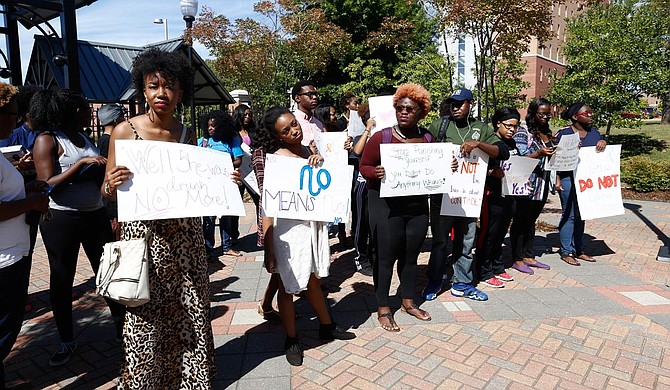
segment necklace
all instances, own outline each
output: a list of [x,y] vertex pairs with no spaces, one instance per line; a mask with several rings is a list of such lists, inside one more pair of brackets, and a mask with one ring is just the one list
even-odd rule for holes
[[408,137],[403,134],[403,133],[399,131],[399,129],[397,125],[395,125],[394,124],[393,129],[400,138],[404,140],[407,140]]

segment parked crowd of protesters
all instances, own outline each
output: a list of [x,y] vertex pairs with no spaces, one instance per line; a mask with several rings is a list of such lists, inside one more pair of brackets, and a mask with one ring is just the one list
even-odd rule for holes
[[[489,298],[477,283],[499,289],[515,279],[508,269],[527,274],[551,268],[534,257],[535,225],[550,192],[557,191],[561,200],[560,259],[571,265],[596,261],[582,250],[584,223],[580,217],[572,172],[552,172],[544,169],[562,135],[578,134],[583,146],[595,146],[601,152],[607,145],[592,122],[593,114],[587,103],[573,103],[560,116],[572,124],[553,134],[550,129],[551,103],[539,97],[530,103],[524,126],[519,111],[508,106],[495,111],[489,124],[473,119],[474,96],[469,89],[459,88],[440,104],[439,117],[426,128],[420,125],[432,108],[430,92],[418,84],[400,84],[392,98],[397,125],[381,129],[370,115],[369,106],[352,93],[344,93],[338,105],[320,104],[317,86],[308,81],[297,82],[290,92],[295,111],[273,106],[256,122],[251,107],[242,103],[231,113],[213,110],[201,117],[202,138],[178,121],[175,114],[184,103],[191,88],[194,69],[183,55],[150,48],[135,58],[132,69],[133,84],[146,105],[146,112],[127,119],[122,105],[105,104],[96,113],[104,131],[95,146],[84,131],[91,123],[91,108],[80,92],[69,90],[53,91],[31,86],[16,88],[0,82],[0,146],[20,145],[22,150],[15,162],[0,158],[0,228],[3,232],[0,259],[0,361],[7,356],[19,332],[26,304],[32,252],[39,227],[49,260],[51,305],[61,344],[50,360],[52,367],[67,364],[76,349],[72,316],[72,287],[81,245],[95,274],[105,242],[135,239],[150,235],[150,303],[128,309],[111,300],[107,302],[124,352],[119,388],[208,388],[217,374],[210,314],[208,263],[221,256],[241,256],[235,245],[240,237],[238,217],[226,216],[116,222],[116,190],[133,176],[129,168],[116,164],[115,140],[147,140],[188,144],[216,150],[237,169],[246,153],[256,175],[259,192],[241,181],[238,170],[231,175],[243,194],[246,190],[256,205],[258,246],[264,248],[266,270],[271,274],[264,297],[258,304],[258,312],[265,320],[283,324],[286,332],[284,347],[288,363],[301,366],[304,355],[295,324],[294,295],[304,296],[316,314],[321,341],[350,340],[356,336],[334,322],[321,288],[321,279],[328,277],[331,258],[328,227],[324,222],[266,217],[262,197],[267,153],[303,160],[315,168],[324,162],[314,140],[318,132],[347,132],[345,147],[354,168],[351,197],[351,244],[344,223],[337,226],[340,245],[353,245],[354,266],[364,277],[372,277],[378,306],[377,317],[382,330],[400,332],[389,297],[394,266],[400,281],[400,310],[422,321],[431,321],[431,315],[419,306],[422,301],[435,299],[447,286],[452,295],[483,302]],[[461,155],[468,156],[476,149],[489,157],[481,218],[441,215],[442,195],[380,197],[380,185],[387,175],[380,156],[380,144],[448,142],[459,146]],[[529,196],[503,196],[501,163],[514,155],[538,160],[528,184]],[[419,301],[415,295],[418,258],[430,225],[433,234],[426,279]],[[512,258],[504,258],[502,248],[509,226]],[[220,253],[215,248],[215,226],[218,222],[221,238]],[[0,364],[0,385],[4,385],[4,370]],[[444,168],[455,169],[455,157]]]

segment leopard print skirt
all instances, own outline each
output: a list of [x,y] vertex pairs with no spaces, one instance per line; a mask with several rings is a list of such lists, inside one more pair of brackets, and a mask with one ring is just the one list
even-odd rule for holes
[[143,238],[149,228],[153,234],[150,243],[150,302],[136,308],[128,308],[124,328],[123,345],[125,358],[122,367],[122,375],[118,388],[123,389],[209,389],[216,374],[213,339],[210,316],[209,282],[201,220],[197,218],[174,219],[123,223],[122,240]]

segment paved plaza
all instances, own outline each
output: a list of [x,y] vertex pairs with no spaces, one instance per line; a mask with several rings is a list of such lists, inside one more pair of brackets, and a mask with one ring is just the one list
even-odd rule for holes
[[[596,257],[597,261],[576,267],[565,264],[552,249],[558,245],[558,231],[538,232],[536,251],[541,261],[550,264],[553,269],[529,275],[510,270],[515,279],[500,290],[479,285],[491,298],[483,303],[452,297],[447,290],[435,300],[421,304],[432,316],[431,322],[421,322],[398,310],[395,317],[403,331],[392,334],[379,328],[371,279],[355,272],[352,253],[331,240],[334,253],[330,276],[322,283],[335,320],[358,335],[353,341],[324,344],[318,340],[318,324],[304,298],[296,299],[299,335],[306,351],[303,367],[290,367],[283,354],[283,327],[264,323],[256,310],[269,276],[263,268],[262,253],[255,246],[254,204],[247,204],[247,216],[240,221],[240,231],[251,232],[240,241],[244,256],[238,258],[222,257],[210,266],[213,328],[219,372],[215,389],[335,389],[342,388],[365,389],[482,389],[536,389],[670,388],[670,263],[656,261],[659,247],[670,244],[670,203],[624,200],[626,215],[586,222],[585,252]],[[38,241],[31,274],[30,299],[33,308],[26,316],[22,332],[6,362],[8,385],[31,389],[114,389],[120,366],[121,348],[114,340],[114,327],[103,300],[94,294],[92,272],[82,251],[74,288],[75,333],[79,346],[69,365],[53,369],[47,362],[59,343],[49,303],[49,270],[44,246]],[[539,219],[550,225],[557,225],[560,211],[559,199],[552,197]],[[425,283],[424,276],[431,243],[427,238],[419,259],[418,294]],[[399,308],[400,298],[391,300],[395,311]],[[395,276],[391,291],[396,292],[397,280]]]

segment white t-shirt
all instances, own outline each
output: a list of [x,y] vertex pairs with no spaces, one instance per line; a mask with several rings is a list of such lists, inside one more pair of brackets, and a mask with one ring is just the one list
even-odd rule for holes
[[[28,255],[30,247],[29,227],[25,220],[25,213],[11,219],[0,222],[0,269],[10,266]],[[16,168],[4,156],[0,158],[0,203],[24,199],[26,197],[23,178]]]

